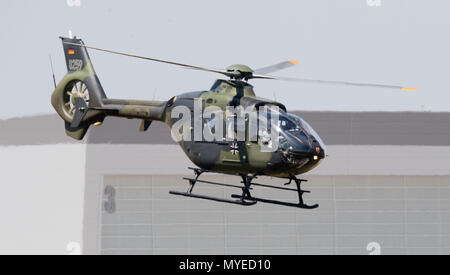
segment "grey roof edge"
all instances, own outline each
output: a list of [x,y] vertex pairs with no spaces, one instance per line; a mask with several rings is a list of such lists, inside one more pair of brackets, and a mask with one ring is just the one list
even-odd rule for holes
[[[450,146],[450,112],[430,112],[426,111],[420,112],[407,111],[403,112],[356,112],[334,111],[290,111],[301,116],[316,130],[328,145],[400,145],[437,146]],[[58,144],[64,143],[75,144],[91,143],[96,144],[175,144],[170,137],[170,131],[165,124],[156,122],[151,125],[147,132],[138,132],[140,121],[111,117],[105,119],[103,126],[99,127],[91,127],[84,141],[77,141],[65,135],[63,122],[57,114],[41,114],[33,116],[27,116],[0,120],[0,146]]]

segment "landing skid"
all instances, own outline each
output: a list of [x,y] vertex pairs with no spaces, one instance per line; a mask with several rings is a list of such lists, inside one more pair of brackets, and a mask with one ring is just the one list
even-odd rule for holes
[[[272,204],[286,206],[291,207],[295,207],[305,209],[314,209],[319,207],[319,204],[309,205],[304,204],[302,205],[298,203],[293,203],[281,201],[267,199],[254,197],[249,197],[251,198],[246,197],[245,200],[252,200],[256,202],[259,202]],[[241,198],[241,195],[236,194],[232,194],[231,197],[234,198]]]
[[[189,181],[189,187],[186,192],[172,191],[168,193],[175,195],[204,199],[213,201],[222,202],[247,206],[253,205],[259,202],[274,204],[305,209],[314,209],[318,207],[318,204],[310,205],[305,204],[303,200],[303,194],[310,192],[301,189],[301,183],[308,181],[303,179],[298,179],[294,176],[289,177],[289,182],[284,185],[290,184],[294,180],[296,184],[297,189],[254,183],[251,181],[256,178],[257,174],[252,175],[238,174],[242,179],[243,187],[235,185],[199,180],[198,179],[200,175],[206,172],[211,173],[217,173],[217,172],[196,168],[188,168],[193,170],[195,174],[195,178],[182,178],[185,180]],[[267,188],[271,188],[297,192],[299,201],[298,203],[293,203],[287,202],[254,197],[250,194],[250,190],[252,190],[251,185]],[[242,195],[234,194],[231,197],[238,200],[234,200],[192,193],[192,192],[197,182],[228,187],[238,188],[242,190]]]
[[203,199],[220,202],[243,205],[244,206],[248,206],[253,205],[257,203],[256,201],[237,200],[233,200],[216,197],[204,195],[190,193],[186,192],[170,191],[169,192],[170,194],[183,196]]

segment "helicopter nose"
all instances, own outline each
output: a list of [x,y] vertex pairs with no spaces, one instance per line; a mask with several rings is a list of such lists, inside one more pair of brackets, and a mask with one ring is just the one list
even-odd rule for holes
[[314,138],[311,145],[310,156],[310,158],[314,161],[319,161],[325,158],[326,154],[325,155],[325,150],[318,141]]
[[313,139],[315,140],[310,141],[310,143],[305,142],[300,146],[298,145],[292,148],[291,150],[295,155],[309,158],[309,159],[314,161],[318,161],[325,158],[326,154],[324,149],[317,140]]
[[318,161],[321,159],[321,155],[317,152],[315,148],[310,145],[307,145],[299,146],[294,147],[292,146],[283,152],[285,162],[290,165],[301,166],[302,166],[309,162],[314,161]]
[[321,146],[317,144],[313,144],[309,153],[309,156],[311,160],[315,161],[319,161],[325,158],[325,151]]
[[305,136],[296,136],[296,138],[290,140],[290,142],[286,143],[282,150],[283,151],[284,159],[287,164],[299,165],[303,165],[309,162],[319,162],[326,157],[325,150],[317,139],[312,136]]

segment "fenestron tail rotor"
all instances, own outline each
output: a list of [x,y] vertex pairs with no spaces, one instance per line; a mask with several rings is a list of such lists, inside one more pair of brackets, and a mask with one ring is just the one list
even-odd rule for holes
[[63,42],[68,45],[83,47],[114,54],[136,58],[162,63],[174,65],[197,70],[218,73],[226,76],[232,79],[239,80],[260,79],[265,79],[287,81],[291,82],[320,84],[352,86],[367,87],[389,89],[397,89],[405,91],[416,91],[419,89],[397,85],[391,85],[368,83],[364,83],[341,81],[335,81],[299,78],[294,78],[273,76],[268,74],[288,68],[299,64],[299,62],[292,60],[287,61],[254,70],[247,66],[239,64],[230,66],[226,69],[217,69],[204,67],[188,64],[165,60],[149,57],[141,56],[133,54],[111,50],[74,43]]
[[73,82],[69,85],[68,84],[67,89],[64,96],[64,103],[65,109],[69,116],[69,117],[73,119],[76,109],[76,98],[80,98],[81,99],[87,104],[89,101],[89,92],[86,84],[82,81],[78,80]]

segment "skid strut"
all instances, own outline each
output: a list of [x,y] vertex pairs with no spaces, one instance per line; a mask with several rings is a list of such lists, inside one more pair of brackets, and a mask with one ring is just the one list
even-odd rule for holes
[[303,179],[299,179],[294,176],[292,178],[291,176],[289,183],[286,184],[288,184],[293,180],[295,181],[297,189],[299,201],[299,206],[300,208],[311,209],[317,208],[319,206],[318,204],[312,205],[307,205],[304,203],[303,196],[304,193],[310,193],[310,191],[302,190],[301,187],[301,183],[304,182],[308,182],[308,180]]
[[196,183],[200,175],[205,172],[204,170],[196,168],[193,168],[195,174],[195,178],[193,179],[188,179],[189,181],[190,186],[187,192],[190,194],[191,194]]
[[[189,187],[187,191],[188,192],[169,191],[170,194],[197,198],[228,203],[244,205],[244,206],[256,204],[256,201],[252,200],[253,201],[247,201],[244,199],[237,200],[233,200],[204,195],[191,193],[193,190],[197,182],[200,175],[207,171],[202,169],[194,168],[190,169],[194,170],[195,176],[194,178],[183,178],[189,181]],[[249,188],[250,190],[250,183],[244,185],[242,189],[244,194],[250,195]],[[200,181],[200,182],[213,184],[220,185],[224,186],[237,187],[237,186],[215,183],[204,181]],[[243,179],[245,177],[242,175]]]
[[[303,193],[310,193],[310,191],[302,190],[301,185],[302,182],[308,182],[304,179],[299,179],[294,176],[289,176],[289,182],[284,185],[289,185],[293,180],[296,184],[296,189],[293,188],[281,187],[256,183],[251,183],[257,176],[257,174],[250,175],[246,174],[238,174],[242,179],[243,187],[235,185],[199,180],[200,175],[206,172],[213,172],[207,170],[196,168],[191,168],[194,172],[194,178],[182,178],[189,181],[189,187],[186,192],[170,191],[170,194],[204,199],[209,200],[229,203],[243,205],[252,205],[260,202],[280,205],[308,209],[314,209],[318,207],[318,204],[310,205],[305,204],[303,198]],[[250,192],[252,185],[268,188],[278,189],[297,192],[299,202],[295,203],[259,198],[252,196]],[[193,190],[197,182],[241,189],[242,193],[241,195],[233,194],[231,197],[238,200],[233,200],[193,193]]]
[[240,197],[241,201],[244,201],[245,199],[249,200],[253,200],[249,190],[250,190],[251,185],[251,181],[255,178],[256,178],[256,174],[250,176],[242,174],[241,173],[242,182],[244,185],[242,189],[242,196]]
[[310,193],[310,191],[302,190],[301,185],[302,182],[308,182],[304,179],[299,179],[294,176],[289,177],[289,182],[283,185],[289,185],[294,180],[297,188],[295,189],[280,187],[273,186],[261,184],[253,184],[256,186],[260,186],[264,187],[284,190],[295,191],[298,193],[298,197],[299,201],[298,203],[293,203],[281,201],[266,199],[262,198],[258,198],[251,196],[249,192],[245,192],[245,198],[243,193],[243,195],[232,194],[232,198],[244,198],[247,200],[253,200],[259,202],[274,204],[286,206],[295,207],[306,209],[314,209],[318,207],[318,204],[310,205],[305,204],[303,198],[303,193]]

